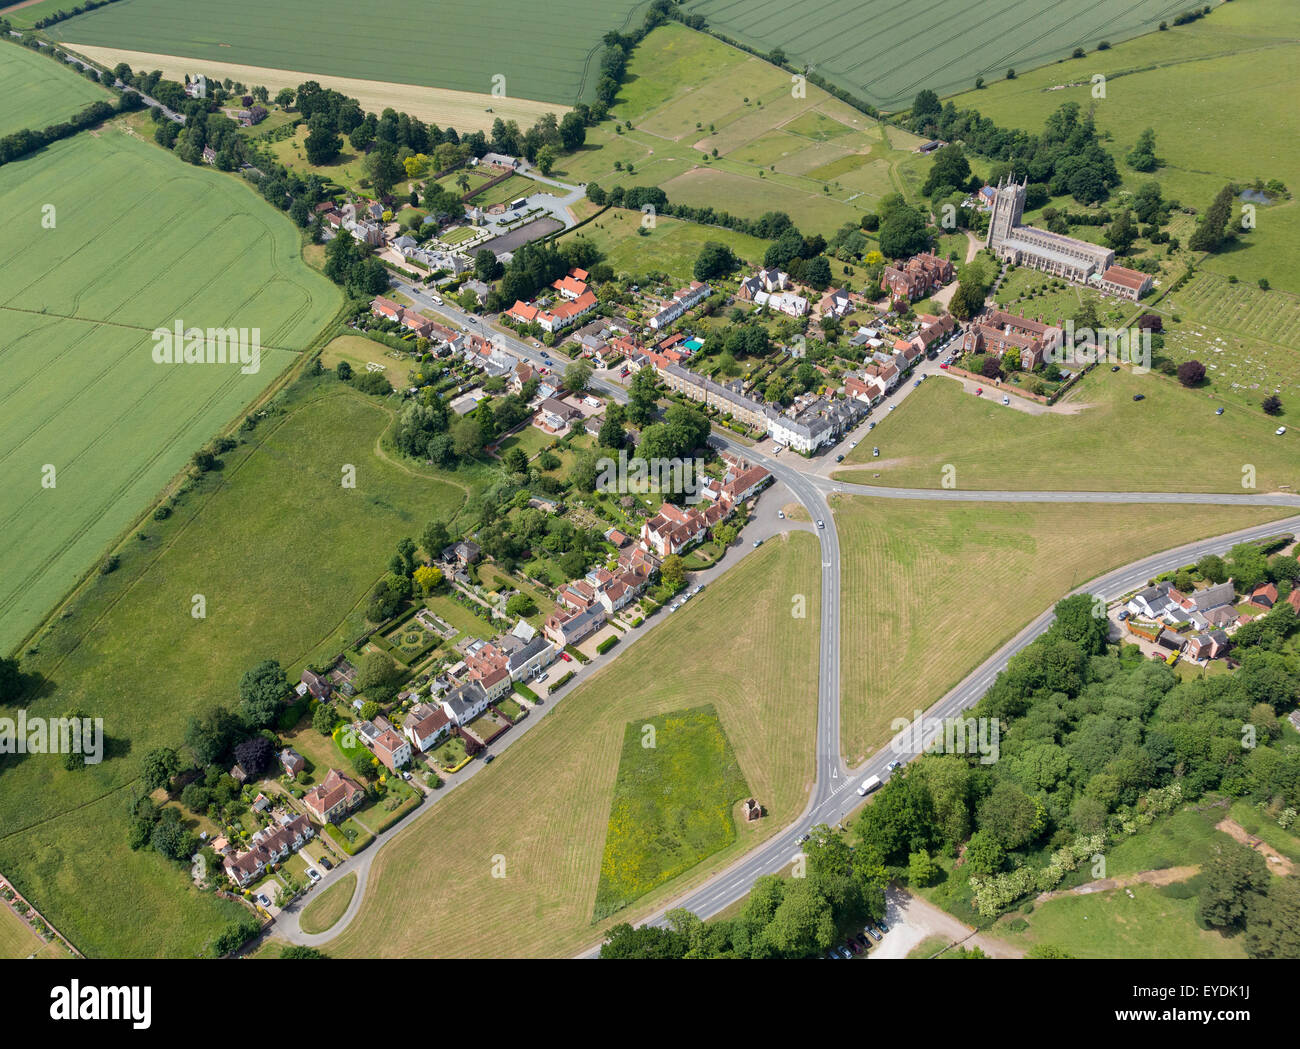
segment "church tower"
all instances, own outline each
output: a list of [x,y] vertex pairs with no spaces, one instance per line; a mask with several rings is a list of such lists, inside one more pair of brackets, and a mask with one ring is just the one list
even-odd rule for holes
[[986,241],[986,246],[996,253],[1004,239],[1009,236],[1020,223],[1024,207],[1027,182],[1016,184],[1012,175],[1000,180],[993,202]]

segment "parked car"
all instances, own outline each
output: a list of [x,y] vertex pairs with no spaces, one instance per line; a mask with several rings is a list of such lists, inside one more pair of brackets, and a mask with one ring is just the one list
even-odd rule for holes
[[853,939],[849,939],[846,943],[846,945],[854,955],[858,955],[862,953],[862,947]]
[[837,454],[835,462],[839,463],[843,461],[845,457],[843,454]]
[[921,380],[922,379],[918,378],[914,381],[913,386],[915,388],[920,386]]
[[874,446],[872,451],[873,457],[879,457],[880,453],[878,446]]
[[322,855],[319,862],[324,869],[328,871],[333,869],[333,865],[329,858]]
[[1004,395],[1002,399],[1002,405],[1010,405],[1009,396]]
[[869,423],[868,432],[875,429],[876,424],[874,421]]
[[861,933],[857,933],[854,938],[864,949],[870,947],[870,942],[866,936]]
[[494,760],[495,755],[491,753],[485,754],[484,760],[485,764],[490,763]]
[[572,661],[572,658],[570,654],[566,652],[561,652],[561,658],[566,662]]
[[874,924],[882,935],[889,933],[889,928],[884,919],[877,919]]
[[983,392],[982,387],[978,387],[974,394],[977,396],[982,396]]
[[857,441],[853,441],[849,443],[849,448],[850,450],[856,447]]
[[945,362],[941,363],[939,367],[944,370],[946,370],[950,367],[949,363],[945,361]]
[[1140,401],[1145,399],[1145,394],[1134,394],[1132,398],[1134,402]]
[[878,942],[880,941],[881,937],[872,924],[869,923],[864,926],[864,932],[868,934],[872,939]]
[[1217,408],[1215,414],[1220,415],[1224,414],[1225,409],[1221,406],[1222,407]]
[[413,778],[409,771],[405,771],[401,774],[404,780],[409,781]]
[[1275,435],[1283,435],[1287,432],[1287,428],[1285,426],[1281,426],[1275,431]]
[[797,844],[803,844],[810,840],[811,835],[809,833],[805,833],[797,838]]
[[756,548],[760,546],[763,540],[760,539],[755,539],[753,542],[753,546]]
[[321,880],[320,873],[313,868],[309,867],[306,869],[306,873],[313,883]]
[[783,511],[778,511],[778,515],[779,519],[783,520],[785,519],[785,515]]
[[896,405],[892,404],[889,407],[889,411],[891,412],[896,409]]
[[1112,373],[1117,372],[1121,369],[1119,365],[1113,365],[1111,369]]
[[1130,616],[1129,610],[1121,610],[1117,617],[1119,621],[1123,621],[1127,620]]
[[846,947],[841,947],[837,950],[839,950],[841,959],[852,959],[852,954]]
[[692,596],[700,593],[705,588],[704,584],[700,584],[695,586],[691,593],[692,593]]
[[256,896],[257,900],[263,907],[268,908],[271,906],[271,900],[264,894],[260,893]]
[[549,672],[543,672],[534,679],[536,683],[542,683],[546,681],[549,677]]

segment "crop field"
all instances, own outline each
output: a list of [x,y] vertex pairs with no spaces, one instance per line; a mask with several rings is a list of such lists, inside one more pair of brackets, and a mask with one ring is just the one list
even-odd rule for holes
[[[816,713],[817,615],[820,571],[816,543],[807,533],[792,533],[786,540],[771,540],[710,586],[708,600],[691,602],[567,697],[522,739],[501,754],[488,770],[446,796],[375,857],[362,908],[354,922],[324,949],[333,956],[566,956],[598,940],[602,929],[615,920],[631,920],[722,867],[773,833],[803,809],[812,783]],[[705,696],[699,681],[708,674],[707,701],[713,705],[751,793],[770,813],[765,819],[739,826],[733,843],[609,920],[592,925],[605,840],[627,725],[681,710],[684,697]],[[791,618],[790,594],[807,594],[808,619]],[[436,922],[410,922],[412,907],[444,916]],[[494,857],[504,857],[505,877],[493,877]]]
[[[836,472],[838,479],[900,487],[940,488],[944,466],[954,467],[956,488],[991,490],[1088,490],[1243,492],[1243,465],[1255,467],[1257,491],[1273,491],[1284,485],[1300,489],[1300,459],[1292,432],[1275,437],[1276,421],[1263,413],[1257,399],[1247,404],[1197,391],[1155,374],[1135,375],[1125,369],[1113,374],[1103,366],[1090,373],[1059,405],[1079,409],[1073,414],[1063,411],[1033,414],[1002,406],[994,396],[965,394],[957,381],[941,377],[926,381],[849,454],[844,464],[861,468]],[[1198,458],[1194,470],[1188,457],[1169,454],[1169,440],[1191,442],[1214,452]],[[1227,403],[1225,415],[1215,416],[1215,406]],[[880,447],[880,458],[871,457],[872,447]],[[1146,395],[1140,403],[1131,399],[1137,392]]]
[[560,238],[561,242],[574,239],[585,239],[596,245],[616,274],[628,273],[639,277],[653,271],[663,272],[683,282],[693,279],[694,264],[703,244],[710,241],[724,243],[749,266],[761,265],[769,241],[719,227],[711,227],[667,217],[658,217],[654,226],[643,237],[640,233],[642,213],[612,207],[593,222]]
[[98,101],[112,101],[112,93],[67,69],[60,69],[61,63],[21,46],[6,44],[0,51],[0,96],[6,100],[0,115],[0,138],[25,128],[39,129],[66,119],[89,104]]
[[746,797],[748,789],[734,753],[713,709],[705,706],[627,723],[607,831],[594,913],[595,921],[614,914],[657,886],[669,881],[736,839],[733,807]]
[[843,545],[843,592],[851,596],[844,604],[841,695],[842,747],[853,765],[888,741],[892,719],[911,718],[937,701],[970,670],[1071,589],[1108,570],[1163,549],[1289,515],[1283,508],[1179,506],[1175,514],[1144,506],[1063,504],[948,504],[841,497],[834,510]]
[[[1279,179],[1295,193],[1300,162],[1300,117],[1292,106],[1278,106],[1277,99],[1295,97],[1300,88],[1300,8],[1287,0],[1241,0],[1217,6],[1207,18],[1096,52],[1090,45],[1089,54],[958,95],[952,100],[958,108],[972,107],[1001,125],[1038,132],[1047,116],[1064,102],[1073,101],[1092,114],[1130,191],[1151,177],[1160,181],[1166,196],[1203,211],[1225,183]],[[1258,209],[1256,229],[1229,250],[1208,258],[1202,268],[1251,282],[1266,276],[1273,286],[1300,293],[1300,204],[1293,197]],[[1132,171],[1123,161],[1142,131],[1154,127],[1160,168],[1150,175]],[[1106,76],[1106,98],[1092,99],[1092,75]]]
[[966,0],[937,0],[926,5],[901,6],[892,0],[824,0],[814,11],[778,0],[686,0],[685,9],[705,16],[711,29],[766,54],[780,47],[795,68],[810,66],[822,76],[861,99],[889,112],[907,107],[922,87],[947,95],[971,85],[977,76],[1002,77],[1007,69],[1027,70],[1069,55],[1077,45],[1092,50],[1101,41],[1120,41],[1145,32],[1185,8],[1165,0],[1101,0],[1085,5],[1062,5],[1051,0],[1025,0],[982,8],[974,18]]
[[542,7],[515,0],[488,0],[475,4],[433,4],[410,0],[379,0],[367,5],[362,19],[346,0],[230,0],[218,6],[197,8],[180,0],[124,0],[59,24],[58,37],[69,42],[187,58],[375,81],[412,84],[489,95],[501,84],[505,96],[569,104],[594,98],[602,36],[608,31],[629,29],[642,18],[646,0],[553,0]]
[[894,128],[886,131],[875,121],[811,84],[797,98],[790,74],[740,50],[675,23],[656,28],[636,47],[628,66],[628,77],[611,109],[617,124],[603,123],[589,130],[586,146],[575,155],[561,159],[555,176],[569,181],[596,182],[603,186],[661,185],[672,202],[707,206],[754,218],[769,210],[785,210],[802,229],[829,234],[845,222],[855,222],[885,194],[912,188],[932,161],[913,152],[920,139]]
[[[132,852],[127,845],[126,804],[137,783],[141,757],[155,746],[180,744],[188,717],[210,702],[237,707],[239,678],[248,667],[265,658],[277,658],[295,678],[306,661],[329,657],[362,631],[367,593],[385,569],[386,553],[404,536],[415,536],[433,516],[451,521],[478,480],[471,470],[447,476],[389,460],[377,443],[396,411],[383,400],[359,394],[328,375],[296,384],[278,399],[278,406],[162,522],[152,521],[121,548],[121,566],[108,576],[96,576],[38,638],[38,653],[24,655],[23,669],[46,680],[40,696],[26,701],[32,716],[57,716],[74,708],[104,719],[107,759],[99,765],[66,772],[61,757],[6,758],[0,770],[0,869],[79,949],[92,956],[193,956],[241,909],[191,889],[186,870],[149,851]],[[342,465],[356,466],[356,489],[341,487]],[[191,617],[195,593],[206,597],[206,618]]]
[[[332,284],[302,263],[299,233],[239,180],[182,164],[159,148],[123,133],[115,123],[96,135],[81,135],[0,170],[0,209],[15,220],[0,255],[0,315],[7,338],[0,354],[6,380],[0,399],[0,485],[9,494],[0,517],[0,557],[9,567],[0,583],[0,650],[10,650],[201,446],[256,397],[330,319],[341,298]],[[260,370],[244,375],[239,364],[161,365],[154,362],[152,330],[175,326],[260,328]],[[54,229],[41,226],[44,206],[54,205]]]

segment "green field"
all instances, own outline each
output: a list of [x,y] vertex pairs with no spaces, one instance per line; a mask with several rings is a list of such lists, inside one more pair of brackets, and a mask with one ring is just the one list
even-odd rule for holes
[[[1085,377],[1062,403],[1079,409],[1076,414],[1050,412],[1034,415],[1001,405],[991,388],[981,398],[964,392],[956,381],[946,378],[930,379],[915,391],[848,455],[845,464],[859,467],[835,473],[839,479],[901,487],[941,488],[944,466],[953,466],[956,488],[1000,490],[1086,490],[1243,492],[1243,465],[1255,466],[1257,491],[1300,486],[1300,461],[1291,432],[1275,437],[1277,421],[1264,414],[1257,404],[1230,403],[1224,415],[1215,416],[1215,407],[1223,401],[1155,374],[1112,373],[1103,365]],[[1211,451],[1192,470],[1183,456],[1168,454],[1170,441],[1190,440]],[[1145,395],[1141,403],[1131,400],[1135,392]],[[880,448],[880,458],[872,457],[873,446]]]
[[653,30],[635,49],[612,113],[617,123],[605,122],[590,129],[583,149],[561,159],[554,173],[560,179],[611,186],[660,185],[673,203],[711,206],[716,210],[754,219],[767,210],[785,210],[800,227],[829,235],[844,222],[855,222],[885,194],[913,189],[932,161],[913,152],[920,139],[898,129],[886,130],[874,120],[810,84],[803,97],[796,97],[787,72],[705,34],[671,23]]
[[89,104],[98,101],[112,101],[113,97],[109,91],[96,85],[49,57],[14,44],[6,44],[0,51],[0,96],[6,100],[0,115],[0,138],[25,128],[40,129],[67,119]]
[[355,874],[350,873],[325,889],[305,907],[300,918],[302,930],[310,935],[326,931],[342,917],[350,903],[356,888],[357,878]]
[[[297,231],[240,180],[188,165],[120,130],[115,123],[96,135],[81,135],[0,170],[0,210],[31,220],[13,224],[0,256],[0,317],[7,337],[0,353],[6,381],[0,396],[0,486],[9,494],[0,517],[0,557],[9,567],[0,583],[0,651],[16,645],[207,439],[242,412],[329,320],[341,301],[336,287],[302,262]],[[161,365],[154,362],[151,330],[180,323],[200,327],[261,328],[260,371],[245,375],[238,364]],[[41,228],[42,207],[55,205],[55,229]]]
[[953,504],[840,497],[834,510],[843,546],[844,606],[841,691],[842,747],[852,765],[888,741],[891,721],[928,708],[984,659],[1067,592],[1099,574],[1160,550],[1286,516],[1287,510],[1183,505],[1174,513],[1156,512],[1158,508],[1115,504]]
[[581,239],[593,242],[616,273],[642,277],[652,272],[663,272],[681,283],[694,279],[694,264],[703,245],[710,241],[725,243],[749,267],[761,266],[769,241],[720,227],[706,226],[669,217],[656,217],[655,226],[644,235],[640,235],[642,214],[612,207],[594,221],[578,230],[564,235],[559,241]]
[[704,706],[627,723],[606,835],[593,919],[607,917],[731,843],[737,835],[732,809],[749,791],[730,744],[713,708]]
[[[191,889],[186,871],[151,851],[131,852],[127,846],[126,808],[144,754],[157,745],[179,745],[189,715],[210,702],[238,706],[238,679],[248,667],[265,658],[277,658],[294,677],[308,660],[328,657],[364,630],[365,596],[385,569],[387,553],[402,536],[417,535],[430,518],[453,519],[475,481],[473,471],[444,476],[390,460],[379,448],[379,437],[395,416],[384,401],[357,393],[328,375],[292,386],[275,411],[226,456],[226,469],[209,474],[166,521],[147,523],[145,540],[124,545],[119,570],[94,579],[40,638],[38,654],[25,656],[22,666],[47,682],[39,697],[26,700],[32,716],[54,716],[75,708],[103,718],[110,756],[102,764],[69,772],[59,758],[6,759],[0,771],[0,868],[86,955],[192,957],[241,909]],[[206,595],[206,619],[191,618],[192,595]],[[340,486],[343,464],[356,466],[357,488]]]
[[[803,809],[812,785],[820,572],[815,541],[805,533],[792,533],[787,541],[771,540],[710,586],[708,600],[693,602],[623,651],[619,658],[574,691],[484,771],[452,792],[377,854],[358,918],[326,948],[330,956],[566,956],[600,939],[600,930],[614,919],[592,924],[606,834],[627,726],[682,709],[683,696],[708,694],[750,790],[770,815],[754,823],[739,824],[733,843],[638,901],[637,912],[652,907],[725,865],[783,827]],[[790,594],[807,595],[808,619],[790,616]],[[411,922],[412,911],[451,916],[445,921]],[[629,908],[619,918],[630,920],[638,916]]]
[[887,111],[906,108],[922,87],[948,94],[968,86],[981,74],[990,80],[1003,76],[1009,67],[1026,70],[1069,55],[1077,45],[1093,50],[1100,41],[1119,41],[1147,31],[1183,9],[1164,0],[1100,0],[1084,5],[1061,5],[1050,0],[1023,0],[981,9],[976,17],[965,0],[939,0],[922,6],[901,7],[892,0],[830,0],[817,4],[815,12],[777,0],[686,0],[685,10],[705,16],[711,29],[767,54],[780,47],[795,68],[811,66],[822,76],[860,98]]
[[379,0],[366,6],[363,17],[344,0],[278,0],[270,5],[259,0],[229,0],[218,7],[195,8],[178,0],[123,0],[58,25],[58,37],[68,42],[386,82],[414,84],[487,94],[493,91],[495,75],[503,76],[506,95],[570,104],[594,97],[602,37],[607,31],[632,29],[642,19],[646,0],[554,0],[542,7],[517,0],[493,0],[473,5],[430,5],[411,0]]
[[[1048,66],[1010,81],[1000,80],[981,91],[970,90],[952,100],[958,108],[973,107],[1002,126],[1038,131],[1047,117],[1063,103],[1071,100],[1093,115],[1129,191],[1153,177],[1161,182],[1165,195],[1202,212],[1225,183],[1278,178],[1296,193],[1300,164],[1300,118],[1293,107],[1277,106],[1278,98],[1295,96],[1300,87],[1300,8],[1287,0],[1238,0],[1219,6],[1205,19],[1096,52],[1089,46],[1086,58]],[[1230,250],[1208,258],[1203,268],[1252,283],[1266,276],[1274,287],[1300,293],[1300,203],[1293,198],[1257,210],[1257,226]],[[1156,154],[1163,165],[1151,176],[1131,170],[1123,161],[1142,131],[1150,126],[1156,133]],[[1106,76],[1106,98],[1093,99],[1091,76]]]

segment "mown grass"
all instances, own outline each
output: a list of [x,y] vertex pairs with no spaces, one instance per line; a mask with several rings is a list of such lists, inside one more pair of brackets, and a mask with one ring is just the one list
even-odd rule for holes
[[[567,955],[597,940],[606,922],[592,924],[605,836],[628,722],[682,709],[683,697],[707,693],[753,795],[769,811],[766,819],[739,827],[735,841],[683,876],[654,890],[617,917],[627,920],[689,887],[776,831],[802,809],[812,785],[816,712],[819,567],[815,541],[799,532],[785,541],[770,541],[710,587],[710,600],[690,603],[568,697],[483,773],[448,795],[376,856],[363,906],[355,921],[327,948],[332,956]],[[791,594],[807,595],[808,619],[791,618]],[[445,916],[438,922],[410,922],[412,908]]]
[[327,931],[342,917],[349,905],[356,888],[357,880],[356,874],[350,873],[320,892],[316,897],[303,911],[300,917],[300,926],[305,933],[313,935]]

